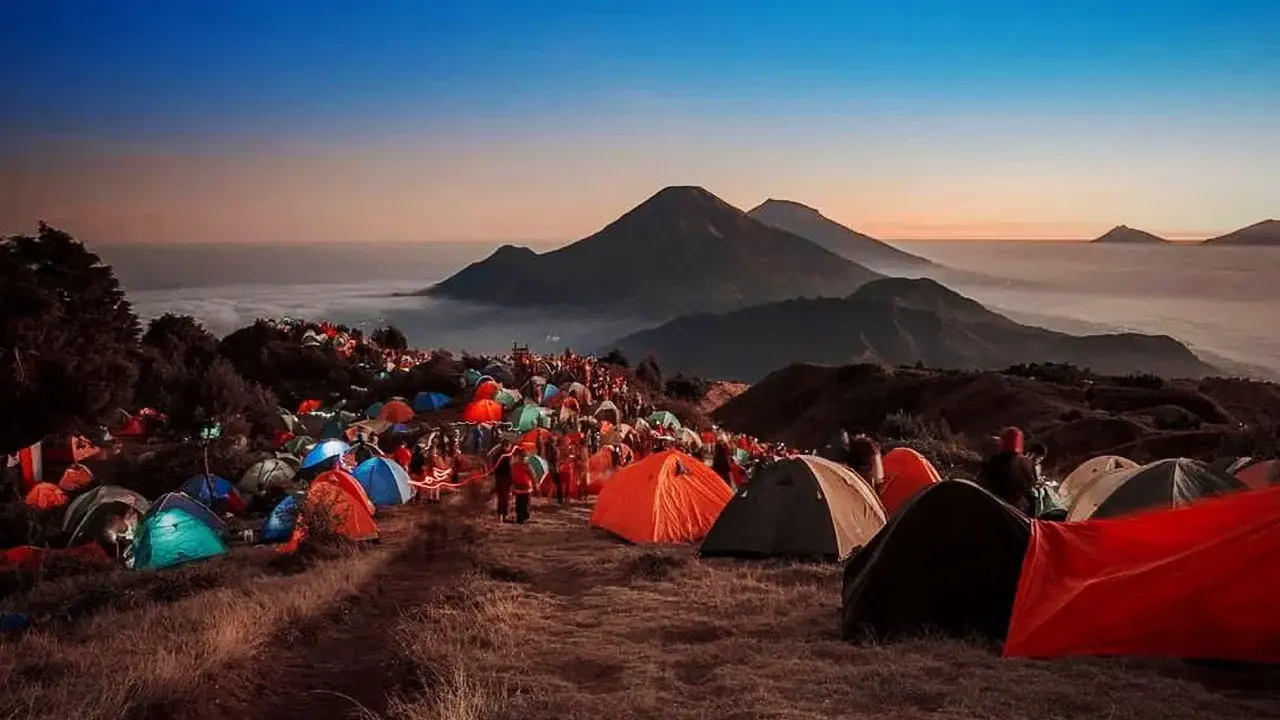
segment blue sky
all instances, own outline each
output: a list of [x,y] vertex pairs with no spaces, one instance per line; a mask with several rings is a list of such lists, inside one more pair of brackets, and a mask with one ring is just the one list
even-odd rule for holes
[[50,0],[0,4],[2,139],[0,231],[30,226],[36,214],[116,240],[345,239],[362,227],[379,239],[466,240],[573,237],[591,232],[664,184],[700,184],[743,207],[779,195],[816,205],[838,220],[888,236],[1085,236],[1123,221],[1174,234],[1223,231],[1280,213],[1273,172],[1280,154],[1280,2],[925,1],[873,2],[393,2],[157,0]]

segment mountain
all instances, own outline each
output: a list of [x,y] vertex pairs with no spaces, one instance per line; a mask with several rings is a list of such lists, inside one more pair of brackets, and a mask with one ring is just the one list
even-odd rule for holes
[[749,212],[749,216],[771,226],[803,237],[845,258],[881,272],[888,272],[936,267],[934,263],[924,258],[900,250],[884,242],[853,230],[824,216],[817,210],[797,202],[786,200],[769,199]]
[[542,254],[508,245],[419,294],[509,306],[563,307],[606,314],[666,318],[688,313],[726,310],[805,296],[841,296],[882,275],[841,257],[802,237],[765,225],[700,187],[667,187],[597,233],[565,247]]
[[1224,235],[1206,240],[1204,244],[1254,246],[1280,246],[1280,220],[1269,219]]
[[1123,225],[1119,225],[1090,242],[1113,244],[1155,244],[1168,243],[1165,239],[1150,233]]
[[838,365],[860,361],[959,369],[998,369],[1021,363],[1070,363],[1108,374],[1146,372],[1164,376],[1195,377],[1213,373],[1215,369],[1171,337],[1127,333],[1077,336],[1020,324],[930,279],[889,278],[870,282],[848,297],[793,300],[747,308],[723,314],[701,314],[677,318],[661,326],[622,338],[613,344],[631,358],[654,353],[664,369],[715,378],[751,382],[780,367],[799,362]]

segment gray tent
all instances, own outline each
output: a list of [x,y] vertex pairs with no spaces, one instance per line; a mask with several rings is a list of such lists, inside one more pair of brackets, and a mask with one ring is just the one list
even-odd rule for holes
[[1099,475],[1075,497],[1067,519],[1072,521],[1096,518],[1111,518],[1147,509],[1170,508],[1189,504],[1201,498],[1247,489],[1243,482],[1202,462],[1185,458],[1176,458],[1157,461],[1140,467]]
[[739,490],[721,513],[702,544],[700,554],[704,556],[821,558],[831,561],[843,559],[867,543],[885,523],[885,512],[873,490],[853,470],[820,457],[803,456],[783,460],[764,466],[752,478],[750,483]]

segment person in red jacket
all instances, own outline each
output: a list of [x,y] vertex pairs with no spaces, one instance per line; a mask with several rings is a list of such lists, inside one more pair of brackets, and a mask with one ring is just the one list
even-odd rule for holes
[[535,485],[534,477],[526,461],[526,451],[521,447],[517,447],[511,458],[511,474],[512,478],[511,491],[514,496],[515,514],[516,523],[523,524],[529,519],[531,498]]

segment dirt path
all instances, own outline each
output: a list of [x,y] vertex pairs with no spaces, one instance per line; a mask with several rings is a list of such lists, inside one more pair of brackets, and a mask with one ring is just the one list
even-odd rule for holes
[[377,577],[321,618],[314,618],[268,638],[259,667],[230,669],[227,680],[215,684],[216,691],[184,707],[163,707],[163,717],[190,720],[230,717],[276,719],[291,717],[321,720],[358,717],[361,713],[386,713],[388,697],[417,682],[414,667],[402,657],[394,632],[403,610],[431,600],[434,594],[448,587],[452,579],[473,566],[474,529],[458,508],[443,506],[407,506],[382,522],[382,535],[392,555]]

